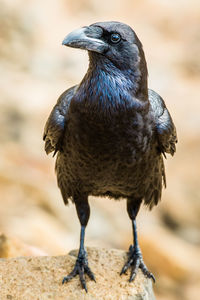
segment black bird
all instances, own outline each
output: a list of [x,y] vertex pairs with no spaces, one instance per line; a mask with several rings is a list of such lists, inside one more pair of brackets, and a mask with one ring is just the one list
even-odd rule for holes
[[136,34],[128,25],[118,22],[99,22],[74,31],[64,39],[63,45],[88,50],[89,58],[89,68],[81,83],[65,91],[59,98],[48,119],[44,130],[45,150],[47,154],[51,152],[57,153],[56,164],[57,181],[65,204],[67,204],[69,199],[75,204],[78,217],[81,225],[80,246],[77,260],[71,273],[63,279],[63,284],[79,274],[82,287],[87,291],[85,273],[95,282],[95,277],[88,265],[87,253],[84,247],[85,229],[89,219],[90,211],[88,200],[88,195],[99,196],[108,196],[115,199],[123,198],[127,199],[127,211],[132,223],[133,231],[133,243],[130,247],[127,262],[122,269],[121,274],[126,273],[127,269],[131,268],[130,282],[134,279],[139,267],[146,276],[155,280],[153,275],[148,270],[144,263],[138,242],[136,227],[136,217],[142,202],[151,208],[161,199],[162,184],[166,185],[163,157],[167,153],[174,154],[177,140],[175,127],[163,100],[157,93],[147,87],[147,67],[142,45]]

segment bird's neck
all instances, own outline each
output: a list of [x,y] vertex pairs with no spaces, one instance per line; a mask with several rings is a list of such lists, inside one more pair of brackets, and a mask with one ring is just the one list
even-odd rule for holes
[[122,89],[122,90],[130,93],[134,97],[142,101],[147,101],[148,97],[148,92],[147,79],[148,73],[147,69],[146,62],[143,51],[140,53],[141,59],[137,61],[139,62],[134,64],[134,66],[129,66],[127,69],[124,65],[120,68],[118,67],[107,58],[103,55],[93,52],[89,52],[89,67],[85,77],[86,80],[91,80],[89,79],[95,77],[112,85],[114,89]]
[[124,107],[135,106],[135,108],[140,109],[144,108],[148,103],[147,79],[143,79],[142,74],[139,69],[120,70],[111,62],[103,56],[96,59],[90,59],[89,68],[80,85],[80,97],[84,97],[84,101],[92,102],[94,104],[101,104],[102,107],[118,107],[123,105]]

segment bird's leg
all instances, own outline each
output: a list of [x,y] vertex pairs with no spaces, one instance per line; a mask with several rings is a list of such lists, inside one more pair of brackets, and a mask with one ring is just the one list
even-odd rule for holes
[[65,277],[64,278],[62,282],[63,283],[70,281],[71,279],[77,275],[79,275],[80,280],[82,288],[87,292],[87,289],[85,277],[85,272],[90,278],[90,279],[95,281],[95,277],[88,265],[87,253],[84,247],[84,244],[85,230],[88,220],[89,220],[90,210],[87,197],[81,201],[78,200],[80,199],[74,199],[78,216],[81,224],[80,243],[80,245],[77,259],[74,267],[72,271],[72,272]]
[[130,282],[134,280],[139,268],[142,270],[143,274],[149,278],[152,278],[155,283],[155,278],[151,272],[149,272],[145,264],[144,263],[141,251],[139,246],[137,234],[136,221],[136,217],[139,210],[140,205],[141,201],[138,201],[138,205],[134,205],[136,204],[130,200],[128,200],[127,203],[127,209],[129,216],[130,217],[132,221],[133,235],[133,245],[129,246],[128,259],[121,271],[120,275],[121,275],[126,272],[130,267],[131,269],[131,274],[129,279],[129,283]]

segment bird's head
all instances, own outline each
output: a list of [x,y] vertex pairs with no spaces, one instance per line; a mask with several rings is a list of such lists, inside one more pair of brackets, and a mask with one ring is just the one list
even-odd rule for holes
[[75,48],[83,49],[89,51],[89,55],[93,57],[97,53],[102,55],[111,61],[114,65],[123,70],[123,69],[134,68],[140,64],[146,64],[143,50],[142,45],[137,36],[130,26],[123,23],[117,22],[99,22],[91,25],[83,27],[72,32],[66,36],[62,43],[63,45]]
[[132,84],[131,89],[138,97],[146,99],[148,94],[147,83],[147,67],[142,45],[137,36],[130,26],[119,22],[99,22],[91,25],[83,27],[72,32],[66,36],[62,43],[63,45],[81,49],[88,50],[90,61],[89,70],[96,70],[97,66],[108,73],[115,72],[119,79],[119,76],[131,80]]

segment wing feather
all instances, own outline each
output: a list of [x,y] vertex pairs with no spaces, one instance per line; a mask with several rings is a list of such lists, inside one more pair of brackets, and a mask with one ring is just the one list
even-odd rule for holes
[[158,141],[158,145],[159,149],[163,154],[166,157],[165,153],[169,153],[173,156],[176,150],[177,136],[176,129],[170,114],[167,108],[163,99],[154,91],[149,89],[149,99],[154,117],[155,123],[155,127]]
[[73,86],[73,87],[65,91],[59,98],[56,104],[51,112],[44,129],[43,139],[45,142],[45,150],[48,155],[50,152],[54,152],[53,156],[54,155],[55,155],[57,151],[61,151],[62,149],[62,141],[64,133],[66,128],[67,122],[67,115],[71,100],[76,90],[77,86]]

